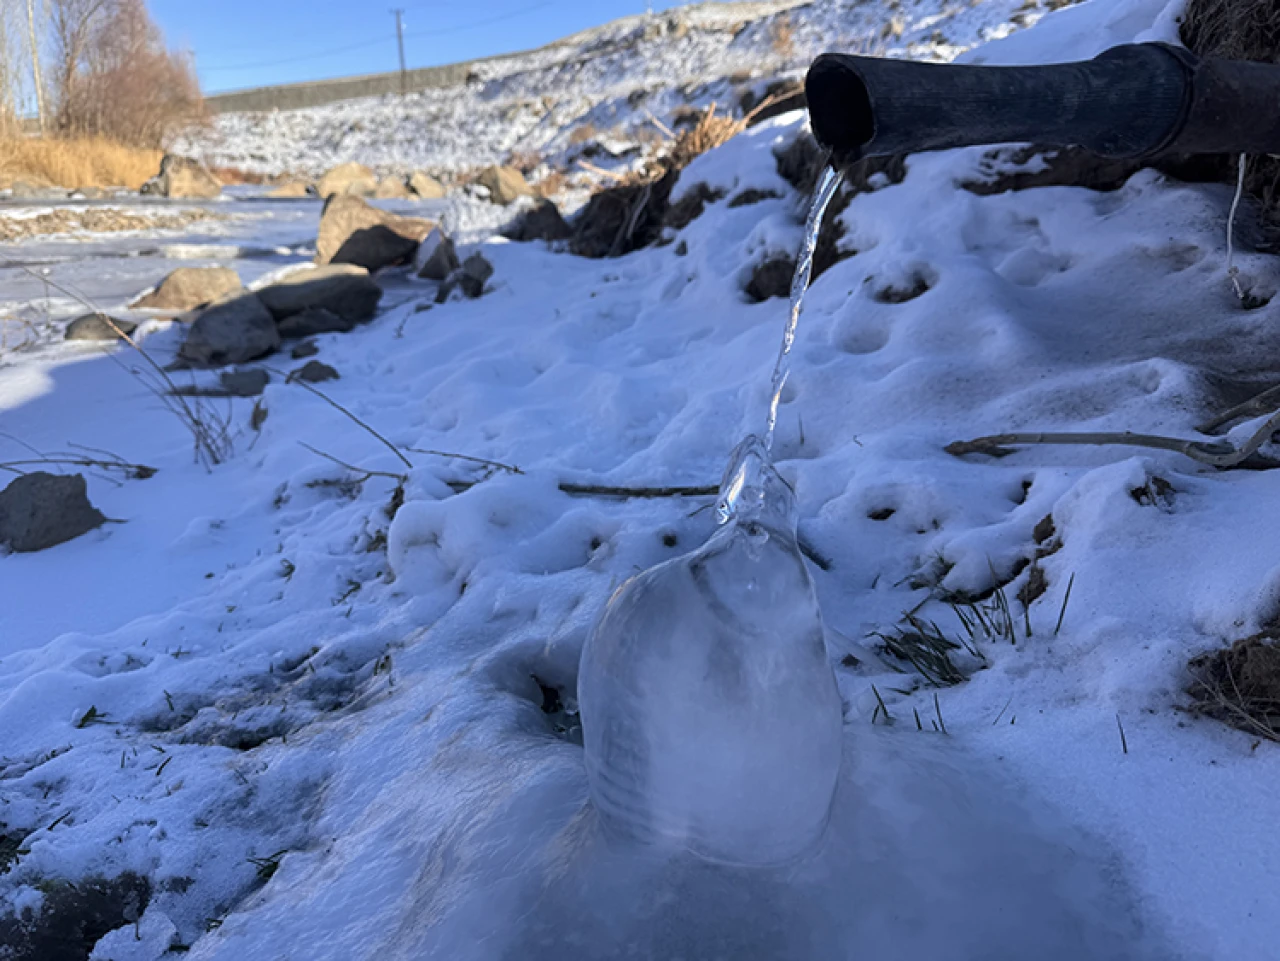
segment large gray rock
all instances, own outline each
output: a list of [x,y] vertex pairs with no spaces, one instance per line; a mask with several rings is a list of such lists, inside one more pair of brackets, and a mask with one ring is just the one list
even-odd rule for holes
[[193,323],[179,354],[180,359],[193,366],[213,367],[244,363],[269,354],[280,346],[281,338],[272,314],[255,294],[245,292],[229,297],[200,311]]
[[345,333],[354,329],[355,323],[321,307],[312,307],[298,314],[292,315],[277,324],[282,339],[295,339],[309,337],[329,333]]
[[462,267],[453,241],[437,227],[422,243],[418,251],[415,264],[418,268],[418,277],[442,283],[455,271]]
[[524,242],[541,240],[546,241],[554,241],[565,240],[572,236],[572,230],[560,213],[558,208],[551,200],[541,200],[533,207],[526,211],[506,233],[509,239]]
[[[365,268],[349,264],[334,264],[311,269],[299,270],[258,291],[258,297],[281,325],[295,316],[318,310],[340,318],[346,325],[336,329],[345,331],[374,317],[383,292]],[[312,333],[328,332],[316,330]]]
[[258,368],[250,368],[236,370],[224,371],[219,375],[221,389],[231,396],[248,398],[261,395],[270,381],[270,374],[265,370]]
[[506,206],[523,196],[534,196],[535,192],[525,179],[524,175],[514,167],[504,166],[493,166],[484,170],[476,179],[476,183],[489,189],[490,201]]
[[319,196],[324,199],[339,195],[362,196],[370,196],[377,190],[378,180],[376,173],[366,166],[353,162],[338,166],[324,175],[316,186]]
[[176,269],[167,276],[154,291],[136,300],[131,306],[140,309],[187,311],[206,305],[243,290],[243,285],[238,274],[233,269],[225,267],[211,267],[199,268],[185,267]]
[[115,318],[109,318],[103,313],[90,313],[76,318],[68,324],[64,336],[67,341],[113,341],[119,339],[120,334],[131,335],[137,329],[137,324],[131,321]]
[[486,284],[495,272],[493,267],[481,253],[475,253],[464,262],[461,268],[453,273],[441,286],[437,294],[437,303],[444,303],[456,290],[460,290],[467,298],[476,299],[482,296]]
[[142,187],[141,192],[174,199],[212,199],[221,195],[222,185],[204,165],[197,160],[167,154],[163,159],[159,174]]
[[88,500],[85,478],[81,475],[64,476],[38,472],[21,476],[12,481],[0,494],[0,544],[16,552],[32,552],[46,549],[69,541],[101,526],[107,520]]
[[401,217],[376,208],[354,196],[335,196],[327,202],[320,222],[316,260],[317,264],[341,263],[359,265],[371,271],[412,261],[420,243],[436,225],[430,221],[418,218]]
[[445,197],[446,193],[444,186],[435,178],[424,171],[419,170],[412,173],[409,178],[408,185],[415,195],[421,199],[441,199]]

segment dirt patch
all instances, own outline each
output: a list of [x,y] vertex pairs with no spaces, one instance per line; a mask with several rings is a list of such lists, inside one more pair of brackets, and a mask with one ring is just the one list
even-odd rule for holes
[[226,215],[200,209],[190,209],[168,213],[140,214],[112,208],[59,208],[31,216],[0,215],[0,242],[7,243],[39,236],[79,233],[110,233],[161,230],[179,230],[199,222],[228,220]]
[[961,182],[959,186],[968,192],[985,196],[1042,187],[1071,186],[1106,192],[1117,190],[1146,165],[1135,161],[1106,159],[1079,147],[1053,148],[1026,146],[1016,148],[1004,147],[995,149],[983,157],[976,177]]
[[677,230],[683,229],[702,215],[708,203],[714,203],[724,198],[724,191],[710,188],[707,184],[699,182],[686,192],[680,200],[670,205],[664,217],[664,224]]
[[137,921],[146,909],[151,896],[151,885],[147,878],[128,872],[112,879],[98,878],[75,882],[51,881],[44,884],[45,901],[38,915],[6,919],[0,917],[0,943],[8,950],[4,957],[10,961],[87,961],[95,944],[111,931]]
[[1231,647],[1203,655],[1192,660],[1187,667],[1193,679],[1188,691],[1194,701],[1194,712],[1214,718],[1253,735],[1280,742],[1280,644],[1272,631],[1238,641]]

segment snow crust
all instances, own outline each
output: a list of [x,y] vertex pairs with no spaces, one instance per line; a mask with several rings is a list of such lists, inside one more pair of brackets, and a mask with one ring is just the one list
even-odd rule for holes
[[[778,193],[747,207],[716,201],[671,244],[605,262],[494,238],[499,213],[466,197],[431,208],[497,267],[485,298],[434,307],[434,285],[388,271],[383,315],[352,334],[316,337],[320,358],[342,374],[321,389],[397,447],[413,466],[321,399],[275,374],[261,401],[269,417],[254,431],[251,400],[220,401],[237,434],[234,458],[209,472],[193,464],[189,436],[131,372],[130,352],[54,343],[62,324],[84,308],[45,280],[115,312],[177,264],[232,262],[247,284],[308,259],[318,205],[265,202],[244,190],[218,209],[239,215],[187,235],[30,242],[5,248],[3,316],[22,315],[40,333],[29,350],[0,352],[0,462],[87,444],[159,469],[148,481],[89,476],[90,499],[115,523],[48,552],[0,558],[0,833],[25,837],[0,884],[0,918],[38,915],[50,882],[138,872],[153,885],[147,912],[95,946],[98,961],[592,958],[1213,959],[1272,956],[1280,926],[1279,755],[1270,744],[1184,714],[1187,658],[1273,624],[1280,598],[1275,472],[1210,472],[1175,454],[1111,448],[1027,448],[1001,460],[946,455],[949,442],[1002,431],[1132,431],[1194,437],[1194,425],[1273,382],[1278,306],[1240,311],[1225,277],[1226,192],[1139,174],[1113,194],[1058,187],[979,198],[956,185],[979,171],[982,149],[910,157],[905,181],[857,196],[841,215],[851,256],[816,280],[802,321],[775,451],[799,501],[801,537],[830,564],[812,571],[845,706],[845,763],[827,839],[810,859],[783,869],[745,872],[629,849],[598,831],[570,712],[580,648],[609,595],[630,575],[701,545],[714,528],[708,498],[614,499],[566,494],[563,485],[712,485],[738,439],[761,424],[785,306],[748,303],[741,291],[752,264],[798,246],[805,200],[780,181],[768,158],[804,128],[799,113],[762,125],[695,163],[681,181]],[[1029,553],[1047,515],[1063,547],[1041,562],[1049,590],[1028,612],[1034,636],[980,647],[989,665],[964,685],[936,692],[891,667],[874,640],[938,588],[979,593]],[[1090,0],[988,50],[993,62],[1087,56],[1102,38],[1166,35],[1174,12],[1151,0]],[[153,318],[140,330],[148,350],[170,358],[180,331]],[[882,303],[876,292],[920,277],[930,289],[906,303]],[[1260,283],[1280,280],[1272,259],[1243,252],[1239,266]],[[942,603],[919,609],[954,635],[960,627]],[[449,451],[519,468],[519,472],[422,451]],[[357,474],[303,448],[302,442],[369,473]],[[1138,502],[1157,476],[1173,490]]]

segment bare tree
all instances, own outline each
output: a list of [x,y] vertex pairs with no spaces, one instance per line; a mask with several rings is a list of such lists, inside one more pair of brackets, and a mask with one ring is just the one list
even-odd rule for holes
[[144,0],[54,0],[54,30],[60,70],[58,79],[59,129],[74,135],[100,135],[138,146],[162,146],[165,136],[175,125],[188,124],[203,117],[203,105],[192,62],[187,55],[167,49],[160,31],[151,19]]

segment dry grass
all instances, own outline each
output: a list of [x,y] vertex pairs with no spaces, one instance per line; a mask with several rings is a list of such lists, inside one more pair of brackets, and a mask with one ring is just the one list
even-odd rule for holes
[[19,138],[0,141],[0,183],[24,180],[69,188],[122,186],[136,189],[158,172],[163,155],[162,151],[124,146],[102,138],[64,139]]
[[1188,668],[1193,681],[1188,691],[1196,702],[1192,712],[1209,716],[1263,739],[1280,742],[1280,647],[1272,634],[1265,633],[1238,641],[1232,647],[1206,654],[1191,661]]
[[789,59],[795,55],[794,32],[790,19],[784,15],[774,20],[769,31],[771,48],[776,55],[785,60]]
[[[1190,0],[1183,19],[1181,33],[1184,44],[1197,55],[1280,64],[1280,6],[1273,0]],[[1269,157],[1251,157],[1248,161],[1245,178],[1245,189],[1272,219],[1280,219],[1280,161]],[[1224,158],[1221,164],[1220,179],[1225,182],[1235,182],[1235,164]]]

